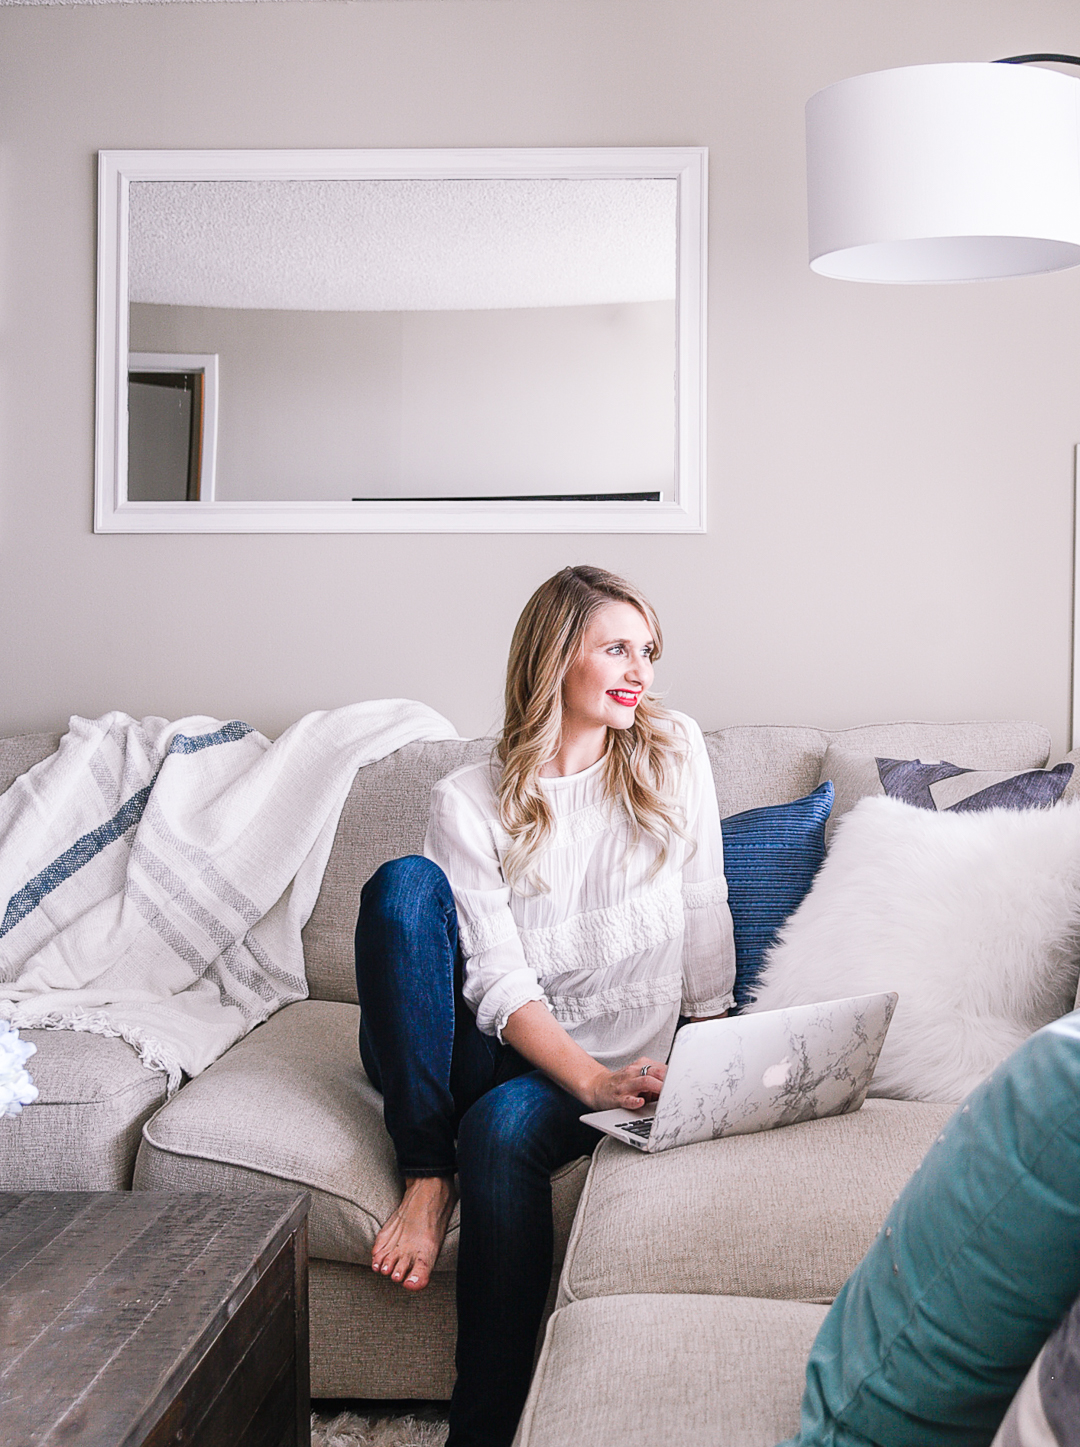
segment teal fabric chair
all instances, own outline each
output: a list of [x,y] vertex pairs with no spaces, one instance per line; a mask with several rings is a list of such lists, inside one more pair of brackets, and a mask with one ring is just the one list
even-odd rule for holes
[[846,1283],[822,1325],[810,1354],[799,1434],[786,1447],[986,1447],[1034,1358],[1080,1292],[1080,1014],[1079,1010],[1039,1031],[995,1071],[955,1113],[893,1207],[869,1252]]

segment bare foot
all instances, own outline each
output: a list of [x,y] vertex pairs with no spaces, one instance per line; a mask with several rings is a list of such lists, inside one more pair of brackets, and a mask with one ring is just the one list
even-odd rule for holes
[[400,1283],[408,1290],[418,1291],[427,1285],[443,1242],[457,1195],[453,1179],[445,1177],[406,1178],[406,1190],[401,1202],[385,1223],[376,1238],[372,1254],[372,1270]]

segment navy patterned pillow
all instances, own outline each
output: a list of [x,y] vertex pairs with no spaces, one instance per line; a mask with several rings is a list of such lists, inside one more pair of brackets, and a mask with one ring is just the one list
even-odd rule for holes
[[1074,764],[1063,763],[1050,770],[1008,771],[972,770],[943,761],[934,763],[877,757],[875,761],[882,788],[887,795],[923,809],[943,811],[980,811],[992,808],[1022,809],[1053,806],[1060,799],[1072,776]]
[[724,868],[733,923],[736,958],[735,998],[737,1011],[753,999],[765,953],[775,941],[779,929],[807,895],[825,852],[825,827],[834,800],[834,787],[828,780],[809,795],[791,803],[754,809],[721,820],[724,854]]

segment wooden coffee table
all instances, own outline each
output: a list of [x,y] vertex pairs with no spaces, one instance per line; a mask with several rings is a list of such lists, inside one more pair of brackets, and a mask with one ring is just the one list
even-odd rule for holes
[[81,1447],[165,1447],[292,1447],[310,1444],[307,1307],[307,1194],[285,1191],[259,1194],[91,1193],[0,1193],[0,1447],[77,1443]]

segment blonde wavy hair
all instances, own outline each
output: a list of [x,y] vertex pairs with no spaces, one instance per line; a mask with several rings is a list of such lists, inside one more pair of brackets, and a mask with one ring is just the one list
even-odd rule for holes
[[[507,668],[504,725],[494,751],[503,768],[497,786],[499,818],[511,841],[502,861],[506,878],[514,890],[548,891],[538,871],[538,856],[554,832],[553,816],[539,781],[541,768],[557,755],[562,739],[563,684],[570,667],[583,656],[587,628],[597,613],[612,602],[629,603],[642,615],[652,633],[654,661],[662,652],[662,632],[649,600],[628,582],[597,567],[569,566],[543,583],[526,604],[514,631]],[[663,866],[675,836],[686,839],[685,822],[677,801],[678,776],[685,753],[685,741],[654,693],[643,692],[629,729],[608,729],[604,775],[606,796],[621,808],[630,823],[630,849],[649,839],[657,846],[650,877]]]

